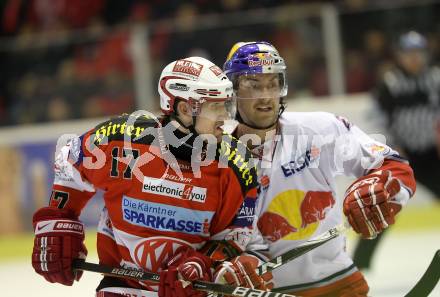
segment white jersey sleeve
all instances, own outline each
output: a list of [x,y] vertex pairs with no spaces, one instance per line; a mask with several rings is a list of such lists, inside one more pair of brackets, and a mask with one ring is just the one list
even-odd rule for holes
[[391,159],[404,162],[406,161],[399,156],[398,152],[364,132],[358,127],[349,122],[346,118],[329,113],[321,112],[319,118],[321,121],[321,130],[319,133],[324,141],[324,148],[329,151],[329,160],[334,175],[338,175],[342,174],[348,176],[360,177],[375,169],[381,167],[385,159]]

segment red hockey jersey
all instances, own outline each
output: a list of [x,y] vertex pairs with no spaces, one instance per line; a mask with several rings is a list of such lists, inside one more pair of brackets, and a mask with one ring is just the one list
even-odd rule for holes
[[[50,204],[57,207],[73,209],[78,216],[97,188],[103,190],[105,206],[98,229],[98,253],[101,264],[118,265],[157,272],[164,268],[164,263],[181,247],[199,248],[209,240],[227,240],[244,250],[254,231],[254,211],[257,192],[256,170],[251,164],[246,147],[230,135],[224,135],[222,143],[209,145],[194,139],[184,139],[185,135],[177,130],[169,123],[144,116],[134,118],[126,115],[105,122],[81,136],[68,139],[65,145],[57,150],[55,165],[55,179]],[[147,283],[139,284],[131,283],[133,287],[152,289]],[[200,150],[195,148],[197,143],[202,143]]]

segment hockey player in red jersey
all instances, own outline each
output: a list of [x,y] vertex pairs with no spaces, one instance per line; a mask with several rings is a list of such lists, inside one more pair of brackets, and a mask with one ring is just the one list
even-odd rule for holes
[[[283,59],[273,45],[266,42],[240,42],[233,46],[224,65],[224,72],[233,83],[237,101],[237,119],[239,124],[235,133],[241,138],[250,134],[258,136],[248,143],[254,155],[261,160],[257,166],[260,180],[265,182],[258,193],[258,226],[269,244],[269,258],[275,257],[299,245],[313,236],[325,232],[343,222],[345,216],[354,230],[366,238],[373,237],[395,222],[395,216],[415,192],[415,181],[411,167],[392,148],[374,140],[344,118],[323,112],[284,112],[283,97],[287,96],[286,66]],[[275,289],[279,292],[290,293],[298,296],[323,297],[366,297],[369,289],[363,276],[354,265],[345,248],[345,236],[338,237],[292,261],[281,266],[273,271]],[[358,178],[348,189],[344,197],[336,197],[335,177],[339,174]]]
[[254,210],[256,198],[256,171],[249,159],[250,154],[243,145],[231,136],[223,133],[222,126],[232,104],[232,84],[218,66],[203,58],[191,57],[171,62],[162,72],[158,86],[164,117],[157,119],[146,111],[114,118],[101,124],[79,137],[71,137],[57,150],[55,164],[55,179],[49,205],[36,211],[33,217],[35,237],[32,259],[33,268],[48,281],[69,285],[81,278],[81,272],[72,270],[72,260],[86,257],[87,251],[84,245],[84,227],[77,217],[98,188],[104,192],[104,208],[98,228],[97,249],[100,263],[161,273],[160,284],[104,277],[97,289],[97,296],[205,296],[184,282],[199,279],[207,281],[229,279],[237,280],[236,285],[266,289],[264,282],[255,272],[257,260],[251,256],[241,256],[253,233]]

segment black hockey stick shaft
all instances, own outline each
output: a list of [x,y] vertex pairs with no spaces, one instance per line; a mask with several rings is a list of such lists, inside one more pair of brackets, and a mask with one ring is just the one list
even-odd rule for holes
[[435,254],[428,268],[424,274],[414,287],[404,297],[417,297],[428,296],[433,289],[434,289],[440,278],[440,249]]
[[318,236],[307,241],[299,246],[292,249],[262,264],[256,269],[258,274],[261,275],[267,271],[271,271],[282,265],[283,265],[297,258],[314,249],[335,238],[350,228],[346,224],[341,224],[323,233]]
[[[80,259],[78,259],[73,262],[73,269],[79,270],[102,273],[102,274],[114,277],[134,279],[140,281],[147,281],[160,282],[160,275],[156,273],[118,267],[111,267],[99,264],[86,262]],[[248,297],[252,296],[267,297],[295,297],[295,296],[287,294],[268,291],[264,291],[256,289],[241,287],[202,281],[194,281],[192,284],[193,288],[202,291],[210,292],[219,294],[228,295],[239,297]]]

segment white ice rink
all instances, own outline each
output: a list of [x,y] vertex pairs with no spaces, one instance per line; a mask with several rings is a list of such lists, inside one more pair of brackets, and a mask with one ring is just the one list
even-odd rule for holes
[[[437,231],[402,233],[394,234],[391,230],[384,239],[379,248],[373,263],[373,270],[366,274],[371,288],[371,296],[378,297],[403,297],[423,274],[430,262],[436,250],[440,248],[440,230]],[[100,279],[100,274],[85,272],[80,282],[75,283],[71,288],[60,285],[47,283],[43,278],[34,273],[30,262],[22,262],[0,263],[0,272],[1,296],[14,297],[79,297],[94,296],[94,290]],[[437,286],[430,296],[440,297],[440,285]],[[87,260],[96,262],[96,258],[90,258]]]

